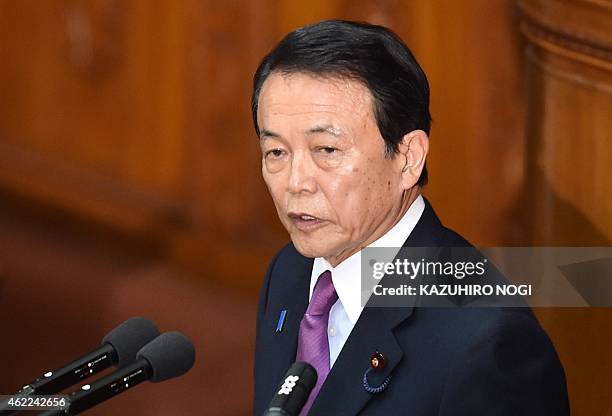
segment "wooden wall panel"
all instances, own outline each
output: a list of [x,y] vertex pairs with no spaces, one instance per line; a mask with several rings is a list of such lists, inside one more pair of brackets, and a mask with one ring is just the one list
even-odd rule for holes
[[[579,1],[525,0],[520,2],[522,13],[521,26],[528,43],[526,50],[528,98],[527,136],[528,144],[526,157],[527,177],[523,202],[529,239],[531,245],[608,246],[612,243],[612,148],[609,143],[612,133],[612,2],[588,0]],[[567,309],[542,309],[535,311],[555,343],[566,370],[572,413],[576,415],[611,414],[612,388],[609,375],[612,371],[612,362],[609,358],[609,346],[612,342],[612,310],[599,308]]]
[[515,26],[514,17],[516,10],[512,1],[479,1],[465,2],[434,1],[413,3],[414,10],[405,17],[416,25],[406,38],[417,54],[429,76],[432,91],[431,108],[433,119],[430,160],[431,182],[425,191],[448,224],[479,245],[497,245],[513,243],[521,238],[513,206],[520,192],[523,176],[524,134],[523,94],[521,72],[521,41]]
[[183,148],[182,71],[184,48],[180,46],[180,8],[170,8],[170,2],[157,2],[157,7],[151,7],[152,3],[140,1],[28,1],[20,2],[2,1],[0,5],[0,26],[3,32],[0,38],[0,58],[4,63],[0,71],[0,87],[2,94],[0,105],[0,182],[4,187],[46,203],[56,205],[75,213],[123,228],[144,231],[148,228],[175,221],[180,214]]
[[[171,235],[171,245],[168,256],[175,264],[204,276],[212,282],[255,293],[269,260],[285,239],[261,176],[259,144],[251,121],[250,100],[252,77],[259,60],[276,39],[276,33],[271,23],[274,14],[263,2],[241,1],[222,2],[212,1],[185,1],[189,14],[185,20],[188,57],[186,102],[185,167],[187,173],[184,183],[188,224]],[[246,271],[245,264],[252,265]]]
[[609,141],[612,136],[612,29],[612,2],[584,1],[525,1],[521,3],[524,15],[522,28],[530,43],[527,52],[529,68],[529,126],[527,133],[529,152],[527,159],[529,174],[537,179],[531,183],[529,191],[533,196],[534,216],[540,220],[532,222],[532,239],[540,244],[575,244],[608,245],[612,243],[612,148]]

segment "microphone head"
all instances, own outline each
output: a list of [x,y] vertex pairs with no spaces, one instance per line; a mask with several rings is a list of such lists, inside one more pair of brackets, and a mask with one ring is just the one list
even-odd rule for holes
[[122,367],[135,360],[137,352],[145,345],[160,335],[160,331],[153,322],[143,317],[132,317],[118,326],[106,335],[103,339],[102,345],[107,344],[111,345],[114,349],[117,355],[118,361],[118,365]]
[[289,369],[281,381],[274,396],[271,401],[268,409],[264,415],[283,415],[298,416],[308,399],[311,392],[315,386],[317,381],[317,373],[313,366],[304,362],[295,362]]
[[156,338],[140,349],[136,355],[137,359],[145,358],[151,366],[153,374],[149,381],[153,382],[159,382],[182,375],[188,371],[193,365],[195,361],[195,350],[193,344],[186,336],[179,332],[166,332]]

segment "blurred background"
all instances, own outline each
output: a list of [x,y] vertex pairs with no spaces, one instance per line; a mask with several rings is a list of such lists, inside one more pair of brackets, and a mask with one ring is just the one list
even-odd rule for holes
[[[479,246],[612,245],[612,0],[309,0],[0,0],[0,369],[0,393],[9,394],[49,369],[57,368],[95,347],[109,330],[132,315],[148,316],[164,330],[182,330],[196,343],[198,356],[195,368],[185,377],[155,385],[148,383],[88,412],[93,416],[123,413],[150,415],[245,415],[251,412],[255,310],[258,290],[269,259],[289,239],[280,225],[260,174],[260,154],[250,115],[251,78],[260,59],[285,34],[299,26],[326,18],[347,18],[388,25],[404,39],[428,74],[431,86],[431,110],[434,120],[429,161],[430,183],[424,191],[444,222]],[[573,415],[612,415],[612,309],[540,309],[535,311],[554,342],[566,370]]]

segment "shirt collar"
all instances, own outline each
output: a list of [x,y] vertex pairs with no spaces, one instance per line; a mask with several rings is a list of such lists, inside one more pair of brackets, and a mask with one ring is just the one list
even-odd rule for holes
[[[311,274],[309,300],[312,295],[314,287],[320,274],[327,270],[332,272],[332,280],[340,301],[352,323],[356,323],[363,309],[361,302],[361,250],[343,261],[334,268],[322,257],[315,257]],[[415,200],[401,219],[381,237],[367,247],[386,247],[400,249],[418,222],[425,208],[424,198],[420,194]],[[398,253],[394,252],[393,257]]]

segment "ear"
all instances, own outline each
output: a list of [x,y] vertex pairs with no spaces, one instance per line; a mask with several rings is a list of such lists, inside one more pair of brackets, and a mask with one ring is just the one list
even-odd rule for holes
[[428,152],[429,148],[429,139],[427,134],[421,130],[414,130],[403,136],[402,140],[398,145],[399,154],[396,156],[403,161],[403,165],[401,169],[401,175],[400,186],[405,190],[412,188],[417,182],[423,170]]

